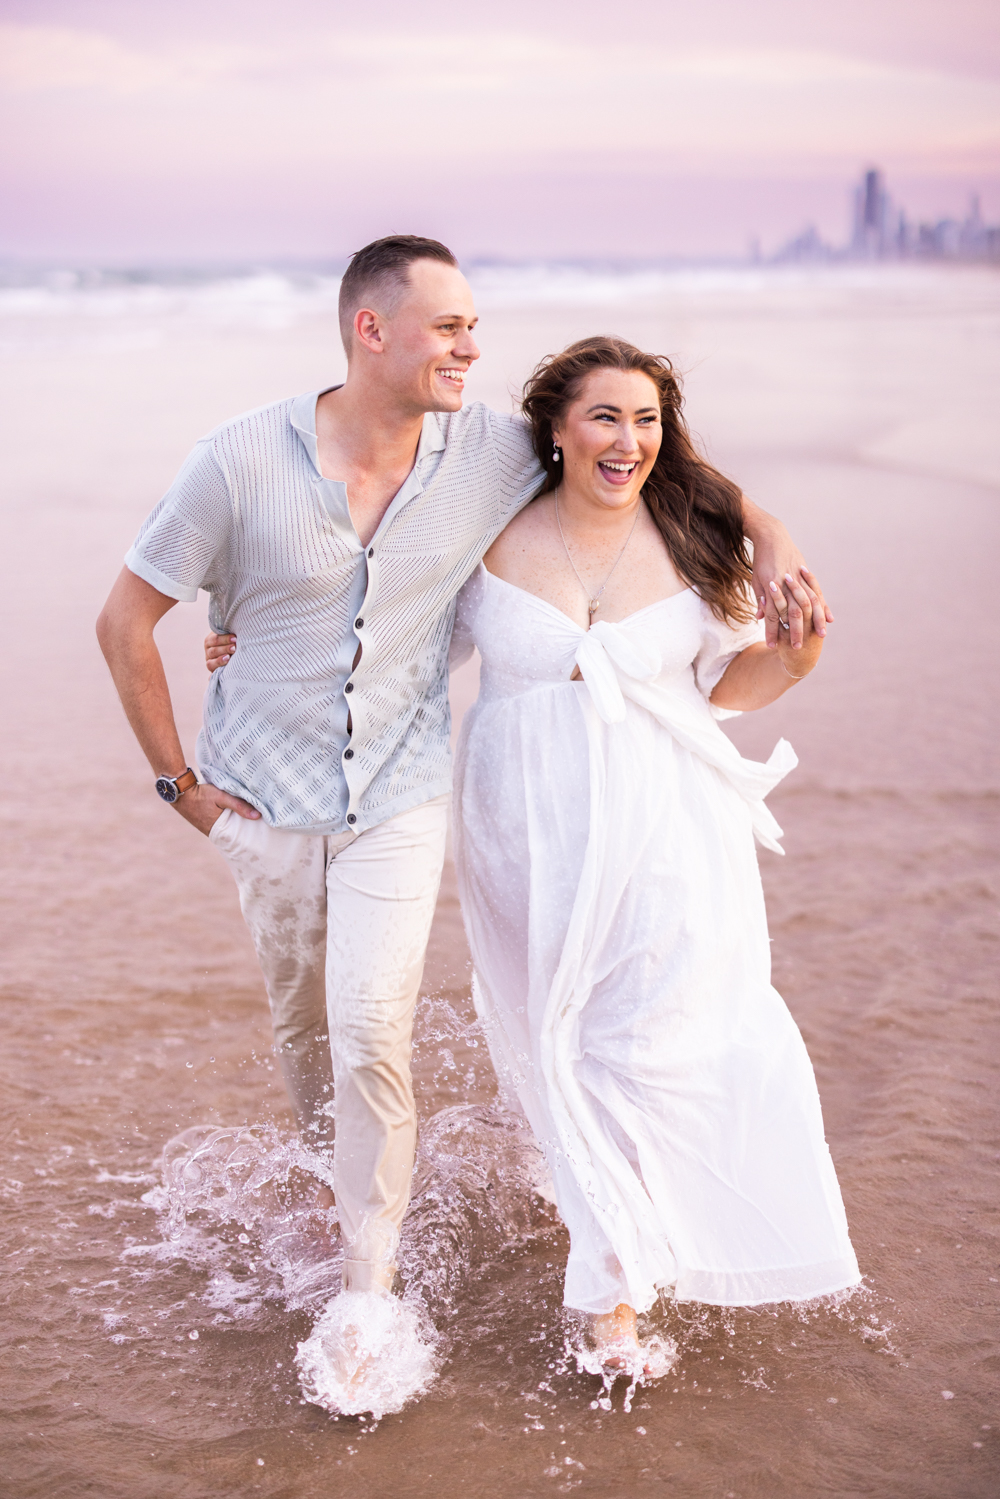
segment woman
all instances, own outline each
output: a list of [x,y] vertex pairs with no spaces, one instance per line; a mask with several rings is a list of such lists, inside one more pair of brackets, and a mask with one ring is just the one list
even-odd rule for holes
[[[475,971],[474,995],[502,1088],[527,1116],[550,1164],[557,1202],[571,1237],[565,1304],[591,1315],[598,1354],[607,1369],[643,1369],[635,1321],[666,1290],[679,1298],[733,1306],[813,1298],[859,1281],[808,1056],[796,1025],[770,982],[769,940],[753,837],[778,852],[780,831],[762,798],[797,761],[783,740],[765,767],[742,759],[715,719],[771,703],[815,668],[822,647],[808,592],[790,579],[770,585],[781,615],[804,623],[800,647],[786,628],[769,651],[750,596],[739,490],[695,454],[682,416],[680,388],[668,362],[615,338],[590,338],[541,363],[522,402],[548,483],[497,539],[460,596],[452,659],[480,650],[481,695],[464,723],[456,765],[456,865]],[[210,665],[227,660],[232,637],[209,637]]]
[[499,537],[460,597],[455,647],[481,651],[481,691],[463,726],[456,768],[456,863],[475,970],[475,998],[501,1082],[521,1105],[550,1163],[560,1212],[571,1234],[564,1301],[593,1316],[596,1341],[610,1367],[637,1354],[636,1319],[667,1288],[679,1299],[731,1305],[807,1299],[852,1286],[859,1278],[809,1059],[798,1029],[770,981],[769,939],[753,838],[778,851],[779,828],[761,799],[797,761],[783,740],[766,766],[743,760],[714,720],[771,703],[815,668],[822,647],[805,589],[789,580],[771,585],[781,613],[802,612],[806,638],[796,650],[787,630],[771,652],[749,601],[739,490],[695,454],[682,417],[680,389],[668,362],[616,339],[592,337],[543,362],[528,384],[523,404],[549,483]]

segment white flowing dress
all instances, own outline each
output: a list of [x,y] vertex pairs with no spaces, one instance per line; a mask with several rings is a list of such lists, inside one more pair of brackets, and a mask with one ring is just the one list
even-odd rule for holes
[[597,621],[588,632],[552,606],[479,568],[460,595],[454,657],[478,648],[482,661],[480,697],[466,717],[457,753],[455,839],[460,895],[475,968],[474,996],[502,1089],[524,1111],[549,1163],[559,1210],[571,1236],[564,1302],[585,1312],[605,1313],[624,1301],[643,1312],[668,1288],[676,1298],[731,1306],[808,1299],[855,1285],[860,1278],[823,1124],[813,1070],[798,1028],[770,980],[769,939],[753,835],[776,852],[781,831],[762,799],[797,760],[782,740],[766,765],[744,760],[719,726],[707,698],[735,654],[762,636],[759,626],[726,627],[690,588],[613,624]]

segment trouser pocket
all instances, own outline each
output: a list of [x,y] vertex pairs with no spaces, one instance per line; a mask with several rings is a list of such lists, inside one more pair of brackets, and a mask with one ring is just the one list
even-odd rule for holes
[[229,824],[235,815],[231,808],[225,808],[209,830],[208,837],[211,843],[224,848],[227,842],[226,835]]

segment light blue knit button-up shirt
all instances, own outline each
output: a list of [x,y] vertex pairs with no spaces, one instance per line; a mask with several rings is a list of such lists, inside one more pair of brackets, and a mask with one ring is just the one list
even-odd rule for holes
[[450,782],[447,659],[457,593],[508,520],[538,491],[542,475],[523,422],[476,403],[455,413],[426,415],[415,463],[367,548],[362,547],[350,517],[345,484],[321,476],[314,419],[318,392],[258,409],[223,425],[199,442],[125,558],[129,568],[163,594],[187,602],[208,590],[212,629],[236,631],[239,647],[228,666],[212,674],[196,756],[204,779],[254,804],[272,826],[322,834],[363,830],[449,790]]

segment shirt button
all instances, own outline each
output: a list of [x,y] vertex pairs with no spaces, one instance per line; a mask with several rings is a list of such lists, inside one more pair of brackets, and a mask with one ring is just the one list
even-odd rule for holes
[[350,760],[354,757],[354,753],[353,749],[347,748],[344,752],[344,759]]
[[360,617],[355,620],[355,629],[361,629],[364,624],[364,619]]
[[351,825],[355,824],[357,820],[356,815],[352,813],[349,813],[346,818],[347,823]]
[[351,693],[354,689],[352,682],[348,682],[345,686],[344,690],[345,694]]
[[370,559],[374,556],[374,548],[370,547],[367,554]]

